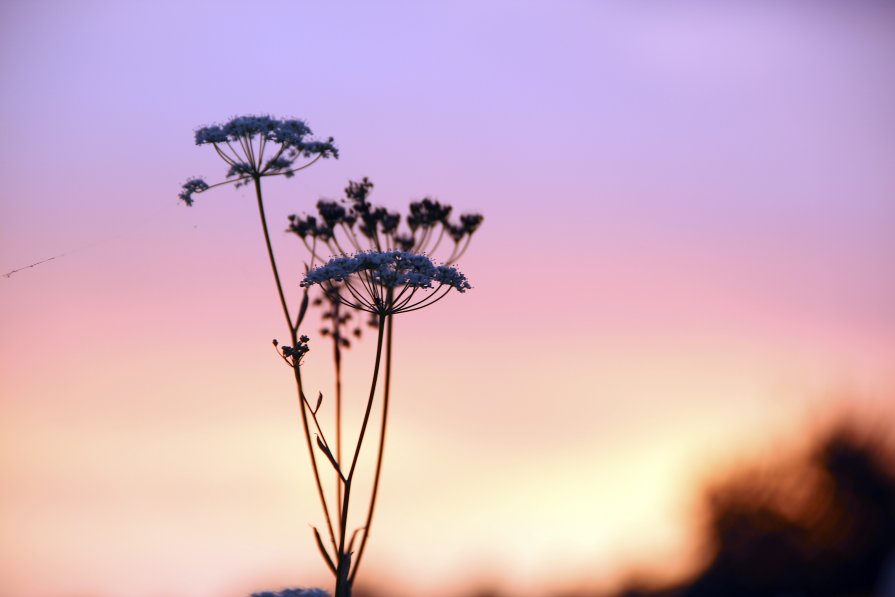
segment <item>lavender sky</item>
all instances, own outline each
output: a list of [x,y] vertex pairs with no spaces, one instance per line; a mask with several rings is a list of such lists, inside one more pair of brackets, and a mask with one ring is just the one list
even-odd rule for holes
[[[291,382],[269,343],[284,334],[250,191],[226,189],[200,196],[192,209],[177,203],[178,187],[191,175],[220,180],[225,169],[210,150],[192,145],[194,128],[248,112],[304,118],[319,136],[334,136],[342,157],[266,187],[274,231],[322,197],[338,198],[347,181],[369,175],[376,185],[372,199],[395,209],[429,194],[487,219],[461,266],[475,290],[398,319],[393,415],[376,529],[364,560],[369,581],[407,594],[437,597],[480,582],[512,587],[523,596],[541,587],[610,586],[634,569],[673,575],[697,561],[691,535],[702,482],[745,455],[758,458],[803,440],[811,426],[844,409],[891,418],[895,371],[895,10],[886,2],[561,2],[341,3],[333,8],[300,2],[214,3],[10,2],[0,3],[0,131],[0,274],[56,256],[55,260],[0,279],[0,593],[20,597],[239,597],[270,586],[328,583],[307,525],[320,524]],[[348,389],[358,396],[370,374],[370,341],[350,355]],[[329,392],[329,361],[310,336],[309,385]],[[274,234],[295,293],[303,255],[295,239]]]

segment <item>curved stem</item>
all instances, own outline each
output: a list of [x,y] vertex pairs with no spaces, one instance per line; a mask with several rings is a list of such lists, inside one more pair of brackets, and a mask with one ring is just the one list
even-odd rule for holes
[[263,133],[260,137],[259,143],[258,162],[257,167],[260,171],[262,163],[264,151],[267,143],[266,137]]
[[447,263],[452,264],[458,260],[464,255],[468,248],[470,244],[471,240],[471,234],[466,237],[466,240],[462,248],[457,253],[456,249],[459,248],[459,242],[455,247],[455,253],[452,255]]
[[243,181],[246,181],[251,177],[245,176],[230,180],[226,180],[215,184],[209,185],[207,189],[201,191],[197,190],[195,194],[200,194],[206,192],[210,189],[229,184],[239,183]]
[[270,164],[279,158],[285,150],[285,147],[281,145],[278,151],[273,157],[268,160],[268,163],[261,172],[263,176],[265,175],[270,168]]
[[[282,308],[291,334],[295,336],[295,328],[293,325],[274,256],[264,209],[261,189],[260,176],[254,176],[253,179],[256,192],[257,202],[267,250]],[[293,339],[293,347],[296,343],[294,337]]]
[[443,223],[442,223],[440,232],[438,237],[435,243],[432,248],[429,252],[430,254],[434,254],[441,242],[444,236],[445,232],[445,228]]
[[322,154],[317,154],[311,161],[296,168],[284,171],[271,174],[265,174],[265,176],[278,175],[288,175],[305,169],[309,167],[315,163],[322,158]]
[[387,330],[386,343],[385,372],[382,415],[379,444],[372,491],[368,513],[363,529],[363,534],[351,575],[350,584],[354,581],[363,555],[368,538],[379,487],[386,435],[390,390],[392,355],[393,315],[389,314],[386,319]]

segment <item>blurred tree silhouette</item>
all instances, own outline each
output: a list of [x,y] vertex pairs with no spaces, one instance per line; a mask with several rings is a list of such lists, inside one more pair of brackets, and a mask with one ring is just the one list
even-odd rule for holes
[[787,475],[762,480],[750,475],[738,477],[710,493],[710,532],[714,555],[701,575],[677,594],[687,597],[726,595],[733,597],[798,595],[824,597],[876,595],[887,563],[895,553],[895,474],[892,469],[892,460],[881,438],[860,431],[852,424],[842,424],[827,435],[808,458]]
[[[746,469],[737,471],[729,478],[706,492],[707,523],[704,530],[709,550],[706,565],[692,578],[676,586],[649,589],[632,585],[618,592],[615,597],[895,597],[895,587],[883,585],[887,578],[891,584],[895,565],[895,471],[892,452],[882,435],[874,434],[851,422],[844,422],[822,435],[808,455],[792,463],[780,463],[769,476]],[[595,597],[595,593],[574,595],[567,593],[545,593],[543,597]],[[496,593],[479,593],[475,596],[501,597]]]

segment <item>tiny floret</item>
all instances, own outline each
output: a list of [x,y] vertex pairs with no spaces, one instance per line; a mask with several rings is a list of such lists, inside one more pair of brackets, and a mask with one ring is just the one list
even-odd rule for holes
[[480,214],[463,214],[460,218],[462,227],[465,233],[471,235],[479,228],[484,219],[484,217]]
[[199,178],[188,179],[190,180],[183,184],[182,189],[178,196],[187,206],[192,206],[194,202],[192,195],[196,193],[201,193],[208,189],[209,185],[203,180]]
[[[287,362],[293,366],[300,365],[305,354],[311,350],[308,345],[309,339],[305,334],[299,337],[296,347],[285,345],[280,348],[281,356],[288,361]],[[274,346],[278,347],[278,342],[274,339]]]
[[227,134],[222,127],[215,125],[207,127],[203,127],[197,130],[195,134],[195,141],[197,145],[213,143],[224,143],[229,140]]
[[311,135],[311,130],[303,121],[294,119],[288,119],[279,122],[279,125],[273,130],[272,139],[276,142],[285,144],[298,145],[302,143],[306,136]]
[[326,149],[331,151],[335,148],[325,147],[332,143],[331,137],[326,142],[312,141],[307,138],[313,133],[304,121],[293,119],[277,119],[267,115],[248,115],[235,117],[223,124],[201,127],[195,131],[195,140],[197,145],[236,142],[247,137],[254,137],[259,136],[268,141],[294,147],[304,151],[305,147],[312,149]]

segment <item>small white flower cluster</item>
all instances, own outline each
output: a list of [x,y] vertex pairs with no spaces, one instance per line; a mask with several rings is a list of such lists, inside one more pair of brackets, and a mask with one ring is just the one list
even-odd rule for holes
[[[348,306],[380,315],[387,315],[419,309],[441,299],[452,289],[462,293],[471,288],[467,278],[453,266],[435,265],[428,256],[404,251],[364,251],[351,256],[336,257],[307,273],[300,286],[321,285],[330,296]],[[414,300],[415,293],[420,289],[435,290],[421,299]],[[342,283],[347,292],[337,292],[335,283]]]
[[302,287],[329,282],[342,282],[351,275],[365,272],[372,283],[389,289],[405,286],[416,288],[432,288],[434,284],[450,286],[461,293],[471,288],[465,276],[452,266],[436,265],[425,255],[401,251],[365,251],[349,257],[337,257],[309,272],[301,283]]
[[[278,176],[291,177],[297,171],[322,158],[338,158],[338,151],[331,138],[321,141],[309,139],[312,131],[303,121],[294,119],[276,119],[266,115],[247,115],[233,118],[224,124],[201,127],[194,132],[196,145],[212,145],[218,155],[229,167],[224,181],[209,186],[204,180],[195,178],[187,181],[183,186],[179,198],[191,207],[194,195],[225,184],[233,184],[238,187],[248,184],[254,178],[256,185],[261,177]],[[300,157],[313,158],[311,162],[296,167],[295,163]]]
[[257,593],[253,593],[250,597],[330,597],[330,594],[322,589],[318,589],[285,589],[276,593],[268,591]]
[[285,345],[280,348],[278,340],[274,339],[273,344],[280,352],[282,357],[287,360],[288,363],[294,366],[300,364],[302,359],[306,353],[310,351],[308,344],[309,342],[309,337],[305,335],[301,335],[298,339],[296,346]]

